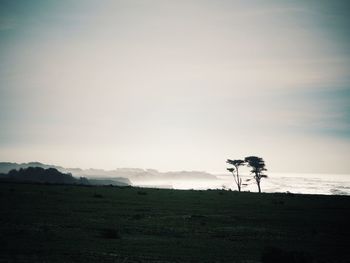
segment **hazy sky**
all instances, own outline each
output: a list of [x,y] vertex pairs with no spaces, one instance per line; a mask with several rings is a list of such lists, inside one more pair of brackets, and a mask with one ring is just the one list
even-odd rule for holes
[[72,167],[94,168],[138,167],[165,170],[202,170],[225,173],[225,158],[242,158],[248,155],[258,155],[265,159],[269,170],[273,172],[324,172],[350,173],[350,6],[349,1],[302,1],[154,0],[94,1],[80,0],[34,1],[0,0],[0,160],[21,162],[38,161]]

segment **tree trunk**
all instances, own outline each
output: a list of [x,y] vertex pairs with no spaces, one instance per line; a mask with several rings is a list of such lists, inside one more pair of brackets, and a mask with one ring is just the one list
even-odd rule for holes
[[258,188],[258,192],[261,193],[260,181],[260,177],[258,173],[257,172],[255,177]]
[[238,173],[238,169],[236,169],[237,173],[236,171],[237,177],[237,181],[238,191],[241,192],[241,180]]

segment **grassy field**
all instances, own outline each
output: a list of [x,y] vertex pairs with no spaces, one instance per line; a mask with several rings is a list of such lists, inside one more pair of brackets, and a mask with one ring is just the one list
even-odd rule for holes
[[350,262],[350,196],[321,196],[305,195],[241,193],[217,190],[205,191],[188,191],[109,187],[93,187],[53,185],[17,184],[0,183],[0,262],[187,262]]

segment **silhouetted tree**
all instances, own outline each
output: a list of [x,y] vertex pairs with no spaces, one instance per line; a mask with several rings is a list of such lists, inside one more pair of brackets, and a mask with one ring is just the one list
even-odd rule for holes
[[261,191],[260,182],[262,178],[267,178],[267,175],[264,175],[263,172],[268,170],[265,167],[265,163],[263,159],[263,158],[258,157],[254,156],[250,156],[245,158],[245,162],[247,162],[249,167],[251,167],[252,168],[251,173],[255,174],[254,175],[254,178],[257,184],[259,193],[261,193]]
[[227,168],[227,170],[231,172],[234,178],[234,180],[238,188],[239,193],[241,190],[242,183],[242,179],[239,174],[239,167],[245,164],[245,161],[241,160],[233,160],[227,159],[226,163],[233,165],[236,168]]

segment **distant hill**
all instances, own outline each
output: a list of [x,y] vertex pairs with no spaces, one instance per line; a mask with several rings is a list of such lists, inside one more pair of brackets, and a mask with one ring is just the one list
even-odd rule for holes
[[18,170],[22,168],[23,169],[30,167],[38,167],[46,169],[50,168],[54,168],[60,171],[64,170],[63,167],[53,165],[49,165],[43,164],[39,162],[34,162],[24,163],[18,164],[20,163],[4,162],[0,162],[0,173],[7,173],[11,171],[12,170]]
[[201,171],[184,171],[160,172],[154,169],[126,168],[118,168],[114,170],[93,169],[69,168],[65,168],[60,166],[43,164],[39,162],[20,163],[0,162],[0,173],[6,173],[13,169],[27,168],[29,167],[54,168],[63,173],[70,173],[76,177],[85,177],[95,184],[100,185],[98,184],[129,185],[133,184],[138,185],[158,185],[156,182],[161,181],[166,185],[170,187],[175,181],[192,180],[196,180],[200,181],[205,180],[215,180],[219,179],[215,175]]
[[98,169],[86,169],[86,170],[78,168],[65,168],[60,166],[44,164],[39,162],[18,163],[6,162],[0,162],[0,173],[5,174],[9,173],[11,170],[15,170],[26,169],[30,167],[36,167],[44,169],[48,169],[52,168],[58,171],[63,174],[71,174],[74,179],[82,177],[88,178],[89,183],[95,185],[110,185],[123,186],[127,186],[132,184],[130,180],[126,178],[119,176],[113,176],[116,174],[106,171]]
[[18,170],[13,169],[6,173],[0,173],[0,180],[4,181],[17,182],[28,182],[39,183],[62,184],[82,184],[86,185],[90,183],[86,178],[82,177],[78,179],[73,177],[71,174],[61,173],[57,169],[53,168],[47,168],[47,169],[39,167],[30,167],[26,168],[21,168]]
[[84,176],[88,178],[126,178],[134,182],[141,180],[178,180],[190,179],[193,180],[213,179],[217,179],[216,176],[206,172],[198,171],[184,171],[164,172],[160,172],[154,169],[127,168],[118,168],[114,170],[92,169],[93,168],[88,169],[70,168],[64,168],[64,170],[72,173],[77,176]]

